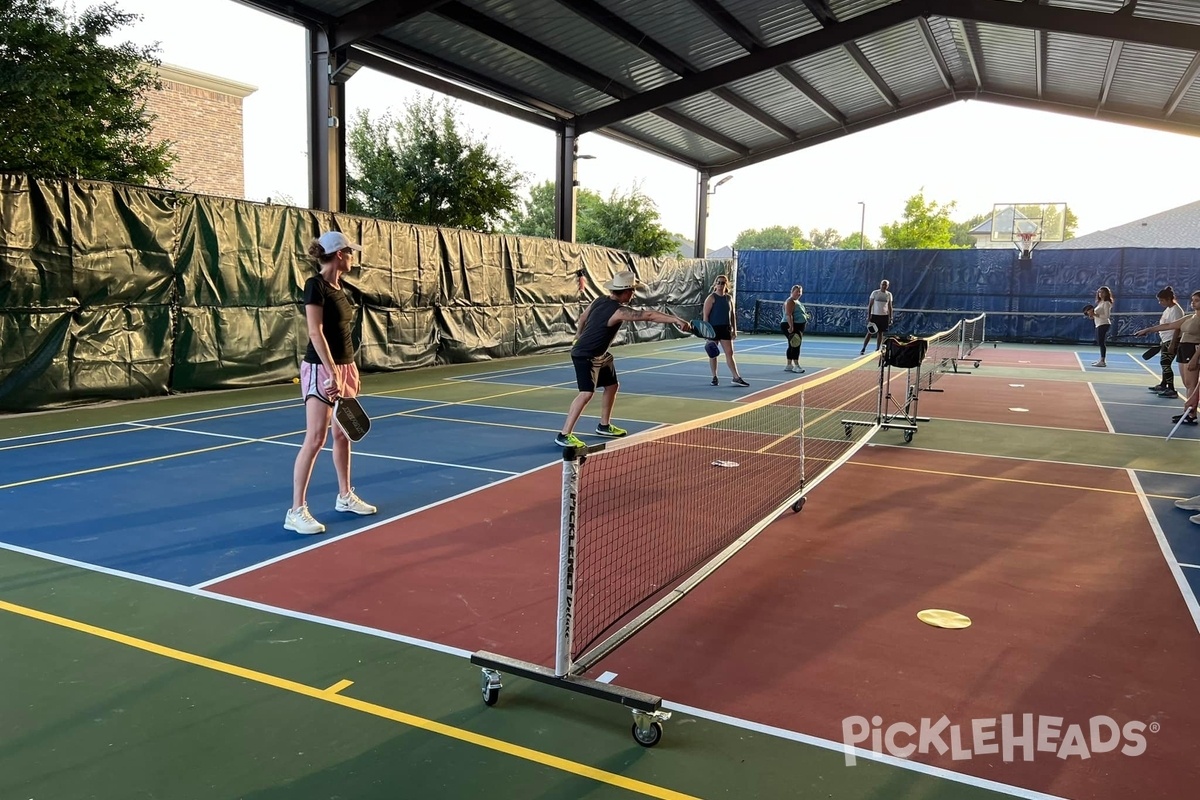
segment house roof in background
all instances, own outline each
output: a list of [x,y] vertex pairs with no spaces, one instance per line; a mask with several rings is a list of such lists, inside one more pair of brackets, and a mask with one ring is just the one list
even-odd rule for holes
[[1140,248],[1200,248],[1200,201],[1191,203],[1111,228],[1060,242],[1040,244],[1038,249],[1077,249],[1135,247]]

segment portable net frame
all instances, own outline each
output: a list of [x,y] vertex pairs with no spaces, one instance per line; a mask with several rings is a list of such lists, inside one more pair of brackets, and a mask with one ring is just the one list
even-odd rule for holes
[[986,330],[986,313],[981,313],[977,316],[972,318],[964,319],[962,323],[962,334],[959,360],[973,360],[978,368],[981,359],[973,358],[974,351],[985,342]]
[[495,703],[500,669],[619,702],[635,709],[634,737],[643,745],[653,744],[660,699],[579,677],[606,655],[689,592],[790,508],[799,511],[808,493],[863,446],[880,427],[880,372],[873,354],[829,374],[732,409],[691,422],[650,431],[604,445],[564,450],[555,666],[553,670],[489,653],[475,653],[471,662],[484,667],[484,698]]

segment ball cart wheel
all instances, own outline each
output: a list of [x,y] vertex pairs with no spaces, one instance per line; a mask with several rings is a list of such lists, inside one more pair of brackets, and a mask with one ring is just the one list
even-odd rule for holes
[[644,733],[641,731],[636,722],[632,726],[632,734],[635,741],[640,745],[644,747],[653,747],[660,741],[663,733],[663,729],[662,724],[656,721],[651,723]]

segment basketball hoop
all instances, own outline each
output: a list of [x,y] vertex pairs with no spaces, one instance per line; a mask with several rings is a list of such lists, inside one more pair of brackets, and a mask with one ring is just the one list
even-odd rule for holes
[[1037,232],[1014,232],[1014,244],[1018,250],[1020,260],[1030,260],[1032,257],[1032,252],[1039,239]]

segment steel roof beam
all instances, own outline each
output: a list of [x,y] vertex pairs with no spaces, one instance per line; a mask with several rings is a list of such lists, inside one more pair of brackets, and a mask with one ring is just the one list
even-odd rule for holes
[[1119,41],[1115,41],[1110,48],[1110,52],[1107,60],[1104,77],[1102,83],[1101,89],[1095,109],[1097,113],[1105,106],[1123,50],[1124,44]]
[[977,98],[990,102],[1035,110],[1048,111],[1086,118],[1107,121],[1195,137],[1200,134],[1200,129],[1195,125],[1174,123],[1164,119],[1108,110],[1098,110],[1091,106],[1078,105],[1052,100],[1040,100],[988,92],[981,92]]
[[1044,98],[1045,88],[1045,80],[1047,71],[1046,32],[1037,29],[1034,33],[1034,58],[1036,94],[1039,99]]
[[[855,42],[845,42],[843,48],[859,67],[865,76],[884,101],[894,109],[899,107],[901,103],[897,97],[891,90],[885,79],[881,76]],[[804,5],[823,27],[829,27],[838,24],[836,15],[823,0],[802,0]]]
[[1167,118],[1173,115],[1183,98],[1195,83],[1200,72],[1200,55],[1196,55],[1168,99],[1163,109],[1163,117]]
[[977,27],[972,21],[959,21],[963,28],[964,39],[966,44],[967,55],[974,79],[976,92],[981,90],[983,85],[983,70],[982,66],[984,62],[980,45]]
[[939,16],[1014,27],[1028,28],[1139,43],[1196,52],[1198,39],[1196,26],[1133,16],[1130,5],[1115,13],[1103,13],[1056,6],[1046,6],[1033,3],[998,2],[994,0],[921,0],[928,13]]
[[724,33],[749,52],[755,52],[762,49],[762,44],[756,36],[752,33],[718,2],[714,0],[690,0],[690,2],[705,14]]
[[748,156],[711,166],[710,171],[714,176],[766,161],[835,139],[920,113],[955,102],[955,98],[948,94],[943,97],[936,98],[911,105],[867,119],[857,120],[842,127],[821,132],[784,145],[756,149]]
[[[681,76],[695,74],[696,68],[668,48],[647,35],[593,0],[570,0],[566,7],[612,35],[645,52],[662,65]],[[796,137],[795,131],[729,88],[714,89],[713,94],[767,128],[790,140]]]
[[839,125],[846,125],[847,117],[830,101],[814,87],[810,84],[792,68],[786,66],[777,68],[778,73],[786,80],[794,86],[825,115]]
[[337,18],[330,32],[331,47],[335,50],[350,46],[368,39],[422,14],[435,9],[447,0],[373,0]]
[[558,124],[555,115],[540,113],[463,85],[455,83],[356,47],[349,52],[351,60],[376,71],[423,87],[518,119],[531,124],[557,130]]
[[922,11],[927,0],[900,0],[882,8],[778,45],[771,46],[630,98],[581,115],[578,119],[580,133],[595,130],[625,119],[639,115],[712,89],[780,66],[889,28],[910,19]]
[[918,16],[917,21],[922,39],[931,58],[935,63],[935,67],[944,86],[951,92],[955,91],[955,81],[946,63],[926,18]]
[[[634,90],[574,60],[530,37],[504,25],[485,15],[456,2],[450,2],[437,9],[435,13],[516,50],[598,91],[624,100],[637,94]],[[672,123],[735,153],[744,154],[750,152],[746,146],[672,109],[658,108],[653,113]],[[587,131],[578,128],[576,136]]]

